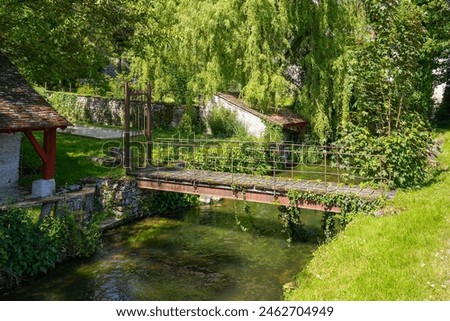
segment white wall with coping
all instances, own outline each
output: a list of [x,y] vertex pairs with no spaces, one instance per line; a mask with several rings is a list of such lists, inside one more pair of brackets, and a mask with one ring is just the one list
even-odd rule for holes
[[206,104],[204,116],[207,116],[214,106],[221,106],[230,110],[236,113],[238,121],[243,124],[246,129],[247,133],[258,138],[262,137],[266,129],[266,125],[262,122],[261,118],[244,109],[225,99],[219,96],[214,95],[212,99]]
[[0,188],[7,188],[16,186],[18,184],[19,176],[20,146],[21,142],[21,134],[19,133],[12,134],[0,133]]

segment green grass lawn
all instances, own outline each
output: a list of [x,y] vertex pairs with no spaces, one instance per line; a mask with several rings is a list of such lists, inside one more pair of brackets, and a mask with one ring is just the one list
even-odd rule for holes
[[[103,157],[102,149],[108,145],[104,145],[111,141],[78,136],[66,133],[57,133],[57,154],[55,178],[58,187],[78,183],[80,179],[93,176],[100,177],[119,177],[125,174],[123,167],[111,168],[103,166],[91,160],[92,157]],[[22,141],[22,146],[21,185],[29,186],[33,180],[40,178],[40,171],[41,163],[40,159],[27,139],[24,137]],[[34,134],[41,143],[42,135],[39,131]],[[120,143],[120,140],[113,140]]]
[[[67,185],[78,183],[80,179],[87,177],[119,177],[125,174],[123,167],[111,168],[103,166],[91,160],[94,157],[103,157],[110,146],[123,146],[121,139],[102,140],[93,138],[79,136],[68,133],[57,133],[57,154],[55,178],[57,186],[61,187]],[[24,186],[31,186],[32,181],[40,178],[41,166],[41,160],[26,137],[24,135],[22,139],[21,176],[20,183]],[[210,136],[203,134],[182,135],[175,129],[167,129],[155,128],[153,134],[153,138],[177,138],[204,139]],[[34,132],[35,137],[42,144],[43,132]]]
[[286,300],[375,300],[386,301],[409,300],[450,300],[450,170],[450,125],[439,134],[444,140],[443,152],[439,159],[444,170],[432,184],[421,189],[409,191],[400,191],[390,205],[399,210],[398,214],[381,217],[360,215],[341,233],[331,242],[322,246],[317,250],[313,259],[305,269],[296,277],[296,288],[286,293]]

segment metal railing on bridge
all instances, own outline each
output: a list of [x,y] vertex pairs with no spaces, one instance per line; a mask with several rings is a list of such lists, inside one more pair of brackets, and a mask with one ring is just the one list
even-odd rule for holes
[[382,187],[388,186],[389,176],[385,167],[383,155],[372,155],[346,152],[342,147],[336,146],[311,145],[288,142],[268,142],[195,139],[163,138],[165,139],[154,139],[152,143],[152,154],[150,159],[145,151],[147,144],[134,144],[133,161],[134,169],[150,168],[157,171],[170,168],[179,169],[192,169],[231,173],[235,174],[242,173],[258,176],[270,176],[275,179],[280,178],[302,179],[314,181],[350,184],[370,183]]

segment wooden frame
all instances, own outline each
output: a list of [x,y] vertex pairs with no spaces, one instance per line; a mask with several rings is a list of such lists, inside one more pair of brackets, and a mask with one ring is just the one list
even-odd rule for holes
[[56,128],[49,128],[44,130],[44,137],[43,146],[41,146],[31,131],[25,131],[25,135],[30,142],[42,161],[42,167],[41,171],[43,179],[53,179],[55,174],[56,160]]

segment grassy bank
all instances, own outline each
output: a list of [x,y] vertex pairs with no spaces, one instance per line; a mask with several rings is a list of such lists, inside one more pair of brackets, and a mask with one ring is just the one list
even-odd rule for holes
[[391,205],[399,210],[398,214],[383,217],[359,216],[334,240],[318,249],[313,259],[304,271],[300,272],[296,279],[296,288],[286,293],[286,300],[384,300],[388,301],[405,300],[450,300],[450,170],[450,125],[446,129],[439,134],[444,140],[443,152],[439,159],[444,170],[433,183],[419,190],[407,191],[400,191]]

